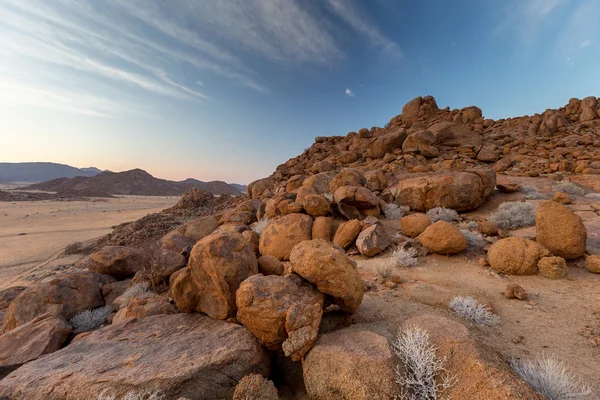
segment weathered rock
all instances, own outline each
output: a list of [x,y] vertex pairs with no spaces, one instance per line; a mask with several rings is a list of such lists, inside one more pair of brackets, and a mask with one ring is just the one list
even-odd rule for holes
[[106,305],[112,305],[114,301],[124,293],[130,286],[131,279],[126,279],[128,280],[114,282],[103,285],[102,289],[102,293]]
[[242,235],[247,242],[251,245],[256,254],[259,250],[259,241],[260,239],[259,234],[252,230],[245,230],[242,234]]
[[426,214],[420,213],[408,215],[403,217],[400,221],[402,232],[405,235],[411,237],[416,237],[425,231],[425,229],[431,225],[431,220]]
[[366,179],[362,173],[357,170],[349,168],[345,168],[332,179],[329,185],[329,191],[334,194],[340,187],[345,186],[364,186],[366,183]]
[[81,334],[67,347],[23,366],[0,382],[0,398],[39,400],[70,400],[98,398],[101,392],[121,399],[128,392],[154,391],[162,393],[166,399],[177,399],[181,397],[192,399],[231,399],[235,386],[244,376],[254,373],[269,376],[270,365],[268,355],[248,330],[239,325],[216,320],[200,314],[175,314],[146,317],[142,319],[131,319],[88,334]]
[[0,310],[6,310],[10,304],[20,293],[27,288],[24,286],[14,286],[1,290],[0,291]]
[[377,216],[380,212],[378,198],[368,189],[364,187],[352,186],[343,186],[334,191],[334,199],[338,205],[344,204],[355,208],[366,215],[372,215]]
[[250,400],[254,399],[259,400],[279,400],[278,392],[272,381],[267,380],[266,378],[259,374],[251,374],[242,378],[236,387],[233,396],[233,400]]
[[375,224],[363,230],[358,236],[356,240],[356,245],[361,254],[368,257],[372,257],[380,253],[391,245],[391,238],[384,228],[380,224]]
[[176,229],[176,232],[182,235],[191,239],[195,243],[200,240],[212,233],[218,228],[218,223],[216,219],[212,216],[206,216],[204,217],[200,217],[188,222],[182,226]]
[[457,227],[445,221],[440,220],[426,228],[424,232],[417,238],[420,243],[432,252],[447,255],[459,253],[467,249],[468,243],[464,236]]
[[316,217],[313,223],[312,230],[312,239],[320,239],[328,241],[331,241],[334,231],[334,225],[332,217]]
[[493,244],[488,251],[488,260],[491,268],[499,272],[509,275],[533,275],[537,273],[538,269],[538,262],[542,257],[546,257],[551,255],[547,249],[539,244],[531,240],[519,237],[510,237],[501,240]]
[[366,400],[375,399],[394,399],[400,389],[395,380],[394,370],[396,361],[386,338],[376,333],[355,328],[348,328],[321,335],[313,348],[303,360],[304,381],[309,398],[317,400],[340,399]]
[[372,141],[366,154],[367,157],[374,158],[382,158],[385,154],[389,153],[393,153],[397,149],[402,148],[404,142],[407,137],[408,133],[403,129],[401,128],[395,131],[376,138]]
[[529,387],[518,375],[509,368],[504,360],[497,353],[481,344],[471,335],[466,327],[458,323],[442,317],[430,315],[420,315],[405,322],[405,327],[416,326],[428,332],[431,343],[437,347],[436,356],[440,358],[447,358],[443,366],[451,376],[455,376],[457,382],[443,393],[446,397],[458,400],[510,400],[514,399],[527,400],[544,400],[542,396]]
[[364,293],[364,285],[354,262],[340,249],[328,242],[316,239],[318,240],[304,241],[295,246],[290,257],[293,271],[316,286],[319,291],[333,297],[336,304],[344,311],[354,313],[360,304]]
[[536,241],[540,244],[544,246],[553,254],[568,260],[578,259],[584,255],[586,247],[587,231],[580,217],[567,208],[553,201],[543,201],[538,207],[536,211]]
[[552,279],[560,279],[565,278],[568,274],[568,268],[564,258],[558,257],[542,257],[538,262],[538,273],[543,276]]
[[600,256],[596,255],[591,255],[586,258],[586,268],[587,268],[589,272],[593,273],[600,274]]
[[520,285],[516,284],[512,283],[514,284],[508,284],[505,291],[505,297],[510,298],[508,299],[516,298],[520,300],[526,300],[528,294]]
[[199,241],[192,250],[188,266],[189,273],[185,272],[178,276],[173,285],[173,296],[179,309],[184,312],[190,312],[194,310],[205,313],[214,319],[225,319],[235,316],[236,312],[235,299],[235,293],[242,282],[250,276],[258,273],[258,263],[251,245],[238,233],[214,233]]
[[421,106],[423,101],[422,97],[417,97],[410,101],[403,106],[402,111],[402,121],[408,124],[412,124],[418,120]]
[[561,192],[555,192],[553,196],[552,201],[553,201],[560,204],[570,204],[572,201],[568,194]]
[[47,278],[28,287],[15,298],[8,308],[4,317],[3,332],[7,332],[30,321],[39,315],[49,313],[62,316],[68,320],[81,311],[105,305],[102,293],[102,286],[115,281],[111,276],[90,272],[77,272],[57,275]]
[[331,211],[331,203],[324,196],[317,194],[311,194],[313,195],[308,195],[303,198],[303,202],[302,204],[307,213],[308,214],[314,217],[327,216]]
[[492,223],[486,220],[485,220],[478,222],[478,228],[480,232],[486,235],[497,235],[498,233],[498,227],[497,227]]
[[25,363],[36,359],[45,354],[51,353],[61,348],[71,332],[72,328],[63,317],[53,315],[48,313],[36,317],[32,320],[0,336],[0,380],[8,373]]
[[439,150],[434,146],[435,142],[435,136],[431,132],[427,131],[416,131],[418,132],[411,133],[406,139],[403,144],[402,149],[404,153],[419,153],[426,157],[434,157],[439,155]]
[[495,172],[485,169],[479,169],[467,172],[447,172],[406,179],[396,184],[391,190],[395,197],[397,203],[409,206],[412,210],[425,211],[437,207],[451,208],[457,211],[466,211],[475,209],[483,204],[488,197],[492,194],[495,186]]
[[110,275],[120,280],[132,276],[137,272],[143,269],[148,265],[148,261],[144,257],[143,253],[139,250],[131,247],[121,246],[107,246],[91,255],[89,262],[89,270],[102,274]]
[[316,189],[317,193],[322,194],[330,192],[330,184],[333,178],[332,174],[326,173],[317,173],[319,174],[312,175],[306,178],[307,179],[303,182],[303,186],[311,186]]
[[304,240],[309,240],[311,237],[313,218],[307,215],[295,213],[296,214],[290,214],[270,222],[261,235],[259,248],[262,255],[271,255],[280,260],[289,260],[290,254],[294,246]]
[[117,323],[130,318],[142,318],[155,315],[164,315],[177,313],[177,311],[166,298],[149,292],[135,296],[126,307],[120,309],[113,318],[112,323]]
[[275,256],[265,255],[258,258],[258,270],[260,274],[267,275],[282,275],[284,271],[284,267],[282,263]]
[[475,152],[477,152],[482,148],[483,142],[481,137],[478,133],[473,131],[465,125],[452,123],[453,122],[442,121],[428,127],[428,129],[434,136],[436,140],[436,144],[455,147],[465,147],[467,146],[472,147]]
[[247,187],[247,194],[250,199],[258,199],[269,191],[270,191],[274,184],[274,180],[269,177],[268,178],[264,178],[250,183]]
[[360,221],[356,219],[341,223],[335,234],[333,241],[334,244],[339,246],[344,249],[348,249],[356,240],[362,228],[362,225]]
[[325,297],[295,274],[291,274],[283,276],[270,276],[256,275],[249,278],[241,284],[237,292],[236,300],[238,310],[236,319],[252,332],[264,346],[271,350],[277,350],[283,348],[285,355],[291,357],[295,361],[300,360],[312,346],[317,338]]

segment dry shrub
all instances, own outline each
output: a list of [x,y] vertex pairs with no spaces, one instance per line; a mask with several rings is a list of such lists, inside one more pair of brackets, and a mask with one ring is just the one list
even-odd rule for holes
[[532,204],[525,202],[504,202],[499,206],[497,211],[490,216],[489,221],[500,229],[505,229],[509,230],[516,229],[523,227],[535,225],[535,211],[536,207]]
[[477,324],[490,326],[498,324],[500,321],[500,317],[492,312],[485,306],[477,302],[474,298],[470,297],[456,296],[449,302],[449,307],[459,315],[476,323]]

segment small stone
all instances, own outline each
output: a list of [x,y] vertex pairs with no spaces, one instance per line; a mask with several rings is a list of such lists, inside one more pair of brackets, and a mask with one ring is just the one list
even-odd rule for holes
[[516,284],[512,283],[514,284],[508,284],[505,291],[505,296],[510,299],[515,298],[520,300],[524,300],[526,299],[528,295],[526,291],[520,285]]
[[565,193],[561,192],[555,192],[553,196],[552,201],[556,202],[560,204],[570,204],[572,201],[570,197]]
[[585,264],[589,272],[593,273],[600,274],[600,256],[598,255],[591,255],[586,258]]

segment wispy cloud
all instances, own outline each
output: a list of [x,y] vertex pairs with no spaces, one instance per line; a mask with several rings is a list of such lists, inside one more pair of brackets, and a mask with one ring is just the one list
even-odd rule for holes
[[492,1],[494,14],[499,16],[498,22],[492,32],[496,34],[505,34],[506,32],[517,33],[517,39],[523,44],[534,44],[542,35],[542,31],[545,27],[553,25],[549,21],[552,15],[554,15],[565,2],[565,0],[529,0],[525,1],[517,0],[508,0],[503,3],[503,8],[498,10],[498,2]]
[[579,46],[580,48],[584,48],[589,46],[592,42],[591,39],[587,39],[582,42],[581,43]]
[[348,88],[345,90],[345,94],[350,97],[354,97],[354,94],[350,88]]
[[391,39],[384,35],[376,25],[367,19],[364,12],[360,12],[351,2],[343,0],[327,0],[332,11],[353,29],[368,38],[372,45],[381,49],[386,53],[395,57],[401,57],[402,53],[399,46]]
[[592,38],[597,37],[600,32],[600,3],[596,0],[583,0],[560,19],[564,20],[555,44],[555,51],[558,57],[570,57],[575,55],[575,51],[586,48],[592,44]]

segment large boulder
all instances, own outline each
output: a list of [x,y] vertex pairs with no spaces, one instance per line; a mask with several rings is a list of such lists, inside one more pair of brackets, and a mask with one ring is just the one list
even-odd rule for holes
[[380,211],[378,198],[368,189],[364,187],[354,186],[341,186],[334,193],[334,199],[342,213],[344,206],[354,208],[359,212],[361,216],[379,216]]
[[467,239],[465,237],[457,227],[450,223],[442,220],[440,220],[427,227],[422,234],[417,237],[418,241],[429,250],[435,253],[449,255],[459,253],[467,249],[468,245]]
[[457,211],[467,211],[475,209],[482,205],[493,192],[496,182],[496,175],[494,171],[487,169],[477,169],[465,172],[446,172],[406,179],[399,182],[390,189],[394,195],[397,203],[408,206],[413,210],[424,211],[437,207],[451,208]]
[[411,125],[418,120],[423,99],[422,97],[417,97],[405,104],[402,109],[402,122],[406,123]]
[[380,158],[384,157],[388,153],[393,154],[396,149],[402,148],[404,142],[408,135],[405,129],[401,128],[395,131],[378,137],[373,140],[370,145],[366,155],[371,158]]
[[37,316],[47,313],[61,316],[68,320],[78,313],[82,311],[105,305],[102,289],[104,285],[116,281],[111,276],[90,272],[76,272],[62,274],[50,277],[31,285],[15,298],[8,308],[4,317],[3,332],[5,333],[32,320]]
[[418,131],[410,134],[403,143],[402,150],[405,153],[419,153],[426,157],[434,157],[439,155],[439,150],[434,146],[436,142],[435,136],[429,131]]
[[259,274],[249,278],[241,284],[236,297],[237,311],[237,320],[247,328],[259,339],[262,344],[270,350],[278,350],[283,348],[284,353],[295,361],[300,360],[312,346],[317,338],[325,296],[317,291],[295,274],[291,274],[284,276],[264,276]]
[[133,297],[128,305],[118,311],[114,316],[111,323],[117,323],[130,318],[142,318],[155,315],[164,315],[178,313],[175,308],[166,297],[159,296],[151,292],[147,292]]
[[535,214],[536,220],[536,241],[540,244],[544,246],[553,254],[568,260],[578,259],[584,255],[586,249],[587,231],[580,217],[564,206],[552,201],[544,201],[538,207]]
[[186,246],[192,247],[198,241],[215,231],[219,227],[217,219],[212,216],[204,216],[190,221],[164,236],[161,242],[165,243],[164,247],[169,248],[174,251],[180,252],[183,250],[182,246],[170,242],[173,242],[173,236],[178,235],[185,239],[185,243],[182,239],[180,242],[184,242]]
[[334,194],[337,190],[337,189],[343,186],[364,186],[366,183],[366,179],[363,174],[359,171],[355,169],[350,168],[346,168],[334,176],[329,185],[329,191]]
[[314,217],[318,217],[325,216],[331,212],[331,205],[330,201],[326,199],[323,195],[317,194],[310,194],[303,197],[302,205],[306,212],[310,215]]
[[400,390],[395,380],[394,370],[396,361],[386,338],[376,333],[356,328],[347,328],[320,336],[316,344],[303,360],[304,381],[309,398],[316,400],[339,399],[367,400],[374,399],[395,399]]
[[361,231],[356,240],[356,245],[361,254],[367,257],[372,257],[382,252],[391,245],[391,238],[384,228],[379,224],[375,224]]
[[477,152],[481,149],[483,142],[480,135],[465,125],[446,121],[442,121],[428,127],[428,130],[434,135],[436,144],[454,147],[472,147],[475,152]]
[[87,334],[80,335],[65,348],[23,366],[0,382],[0,398],[39,400],[63,400],[96,399],[102,393],[122,399],[129,392],[160,392],[169,400],[181,398],[198,399],[231,399],[235,386],[245,376],[254,372],[269,377],[270,367],[268,354],[248,330],[239,325],[216,320],[200,314],[174,314],[127,320]]
[[312,232],[311,239],[322,239],[327,241],[331,241],[334,232],[334,225],[332,217],[326,217],[323,216],[315,218],[312,228]]
[[235,299],[235,293],[241,283],[250,276],[258,273],[258,263],[252,245],[247,242],[242,235],[236,232],[214,233],[199,241],[192,250],[187,268],[189,272],[179,274],[173,284],[173,296],[179,309],[184,312],[190,312],[194,310],[205,313],[214,319],[225,319],[235,316],[236,312]]
[[96,252],[91,255],[89,261],[89,270],[102,274],[110,275],[120,280],[133,276],[139,271],[143,269],[148,265],[148,261],[144,256],[143,252],[135,248],[123,246],[107,246]]
[[270,222],[261,235],[259,245],[261,255],[271,255],[281,260],[289,260],[290,254],[294,246],[304,240],[309,240],[311,236],[313,220],[310,216],[305,214],[293,213]]
[[364,293],[364,284],[359,274],[355,263],[339,248],[326,241],[317,239],[304,241],[295,246],[290,257],[293,271],[316,286],[319,291],[333,297],[336,304],[344,311],[354,313],[362,301]]
[[274,185],[274,181],[272,177],[268,177],[250,183],[247,187],[247,194],[250,199],[258,199],[265,194],[271,190]]
[[362,229],[362,222],[356,219],[354,219],[345,222],[340,225],[335,233],[333,241],[334,244],[344,249],[348,249],[356,240]]
[[508,275],[535,275],[538,271],[538,263],[541,258],[551,256],[550,252],[543,246],[531,240],[519,237],[510,237],[501,240],[493,244],[488,251],[488,261],[492,269]]
[[431,220],[426,214],[420,213],[413,214],[402,217],[400,221],[402,232],[405,235],[413,238],[416,237],[425,231],[426,228],[432,224]]
[[71,325],[62,317],[53,315],[48,313],[38,316],[32,320],[0,336],[0,380],[8,373],[25,363],[36,359],[45,354],[51,353],[61,348],[66,341],[72,330]]
[[14,286],[1,290],[0,291],[0,310],[4,310],[8,308],[11,302],[22,292],[27,288],[24,286]]
[[319,174],[312,175],[308,177],[303,181],[302,186],[310,186],[314,188],[319,194],[324,194],[330,192],[330,184],[333,178],[332,174],[326,173],[317,173]]
[[258,270],[260,274],[267,275],[282,275],[284,272],[284,267],[283,263],[273,256],[265,255],[258,258]]
[[444,397],[459,400],[508,400],[512,399],[529,400],[540,400],[544,398],[525,383],[507,364],[498,353],[484,346],[477,341],[465,326],[445,318],[431,315],[421,315],[404,322],[404,327],[417,327],[428,332],[430,343],[436,347],[436,356],[440,359],[445,359],[443,366],[449,375],[455,377],[455,384],[443,393]]

